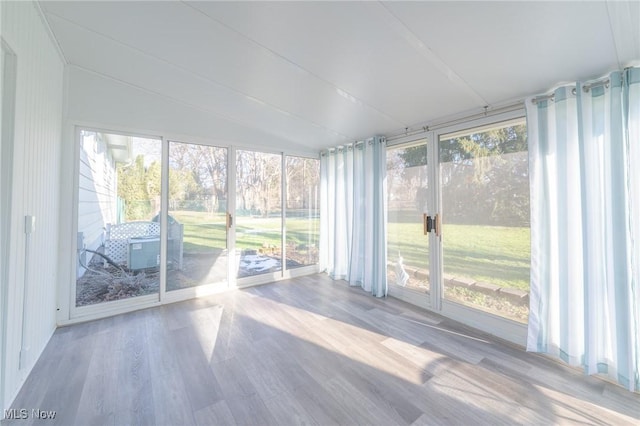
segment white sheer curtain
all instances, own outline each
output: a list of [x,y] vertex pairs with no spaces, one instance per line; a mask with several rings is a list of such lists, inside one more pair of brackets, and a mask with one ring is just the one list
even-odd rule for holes
[[579,83],[574,86],[558,88],[553,95],[553,99],[527,100],[531,191],[531,301],[527,350],[553,354],[573,365],[582,365],[588,374],[601,373],[606,374],[630,390],[640,390],[639,372],[640,362],[640,173],[640,69],[632,68],[608,75],[608,84]]
[[320,267],[335,279],[347,279],[351,285],[359,285],[379,298],[387,295],[386,267],[386,151],[384,138],[376,137],[366,141],[330,150],[321,157],[321,188],[322,212],[321,216]]

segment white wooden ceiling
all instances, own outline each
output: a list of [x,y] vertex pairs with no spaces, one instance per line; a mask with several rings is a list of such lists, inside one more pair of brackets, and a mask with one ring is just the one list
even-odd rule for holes
[[461,113],[497,107],[550,89],[561,82],[597,77],[640,61],[640,2],[195,2],[44,2],[40,5],[69,65],[105,76],[194,107],[231,128],[244,127],[306,149],[316,150],[378,134],[389,135]]

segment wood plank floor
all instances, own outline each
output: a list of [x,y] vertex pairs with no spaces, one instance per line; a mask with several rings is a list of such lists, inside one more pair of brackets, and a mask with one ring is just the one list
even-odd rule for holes
[[[599,379],[584,375],[540,356],[523,351],[389,297],[383,301],[321,274],[141,311],[57,329],[12,407],[57,411],[55,419],[39,421],[49,425],[120,425],[143,424],[172,425],[210,424],[221,425],[321,425],[524,424],[640,424],[640,396]],[[2,425],[39,423],[33,419],[2,421]]]

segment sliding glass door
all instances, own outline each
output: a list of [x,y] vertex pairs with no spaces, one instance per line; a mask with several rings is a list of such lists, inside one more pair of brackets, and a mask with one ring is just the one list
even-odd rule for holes
[[312,273],[319,260],[319,159],[241,149],[132,136],[78,128],[79,151],[78,164],[76,277],[71,286],[74,302],[70,307],[70,318],[117,312],[168,300],[180,300],[232,287],[264,283],[296,274]]
[[265,274],[271,274],[281,271],[283,267],[282,254],[282,155],[262,152],[243,150],[236,150],[236,170],[235,199],[236,203],[235,228],[236,261],[234,271],[237,278],[242,278]]
[[504,119],[491,121],[487,118],[476,121],[477,125],[457,124],[441,132],[430,131],[425,139],[387,147],[387,275],[390,294],[417,305],[429,308],[460,321],[511,340],[522,341],[529,312],[530,244],[528,152],[525,120],[512,113]]
[[431,282],[430,278],[429,237],[425,224],[427,217],[430,213],[430,195],[429,174],[427,156],[429,148],[426,139],[418,142],[387,149],[387,198],[388,202],[387,243],[387,276],[391,294],[402,288],[425,294],[430,292]]
[[228,266],[229,262],[228,235],[229,216],[228,211],[228,149],[224,148],[169,141],[168,207],[167,228],[167,279],[166,290],[171,291],[205,285],[213,285],[219,288],[228,288]]
[[319,160],[310,158],[287,156],[285,166],[286,188],[286,213],[285,228],[286,242],[285,246],[286,260],[286,268],[290,270],[317,264],[319,257],[319,184],[320,180],[319,167]]
[[443,267],[443,279],[445,299],[512,320],[524,323],[528,321],[530,256],[529,185],[526,127],[523,119],[519,119],[443,135],[439,139],[440,174],[443,228],[442,233]]

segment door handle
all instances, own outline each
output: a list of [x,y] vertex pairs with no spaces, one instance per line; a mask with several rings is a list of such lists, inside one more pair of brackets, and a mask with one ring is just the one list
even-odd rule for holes
[[436,236],[440,237],[441,233],[441,219],[439,214],[437,214],[433,217],[429,216],[425,213],[423,215],[423,231],[424,235],[426,235],[433,231],[436,233]]
[[233,216],[229,213],[227,213],[226,220],[226,225],[227,229],[230,229],[233,225]]

